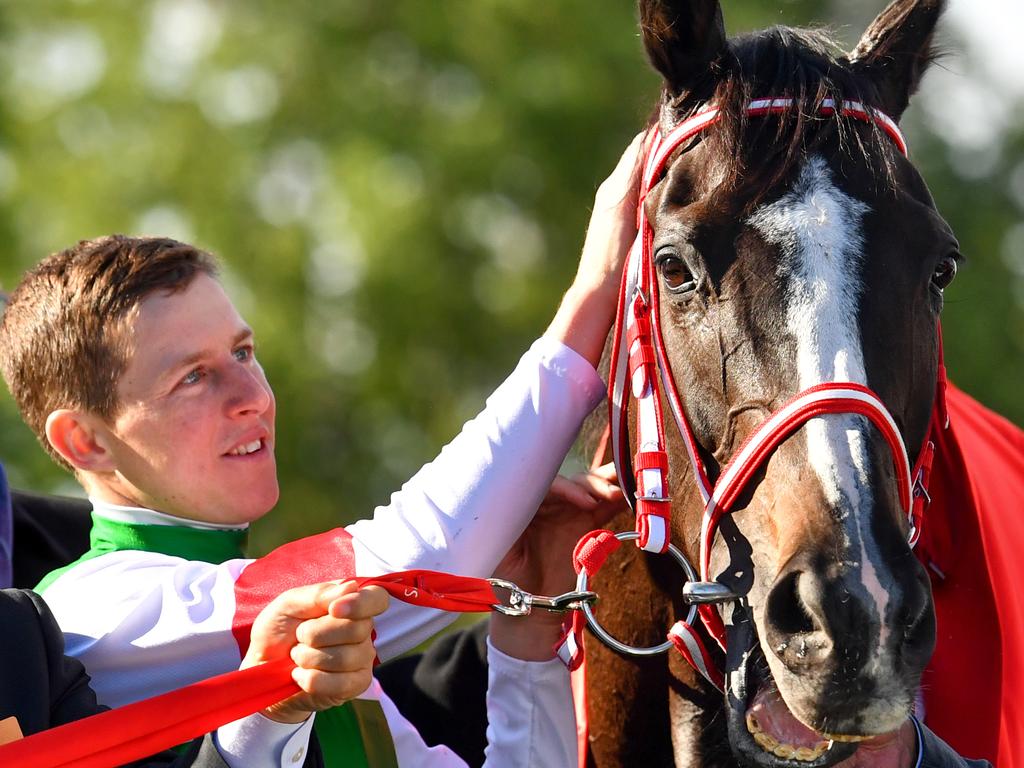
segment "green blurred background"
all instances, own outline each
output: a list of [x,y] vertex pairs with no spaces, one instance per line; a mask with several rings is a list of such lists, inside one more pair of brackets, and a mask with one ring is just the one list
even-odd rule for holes
[[[114,232],[169,235],[197,243],[223,258],[229,290],[258,334],[259,352],[279,399],[278,453],[283,493],[279,509],[253,531],[256,550],[368,514],[458,431],[545,325],[574,268],[593,191],[655,102],[660,82],[645,63],[630,1],[598,0],[80,0],[76,2],[5,2],[0,7],[0,280],[8,288],[32,262],[79,239]],[[951,374],[961,386],[1018,423],[1024,423],[1024,109],[1024,60],[1012,34],[1024,26],[1020,4],[986,0],[954,0],[941,37],[950,53],[903,120],[913,154],[970,260],[948,293],[944,323]],[[724,3],[730,33],[778,23],[828,23],[850,48],[883,2],[738,0]],[[15,486],[66,493],[78,489],[38,448],[5,390],[0,397],[0,455]]]

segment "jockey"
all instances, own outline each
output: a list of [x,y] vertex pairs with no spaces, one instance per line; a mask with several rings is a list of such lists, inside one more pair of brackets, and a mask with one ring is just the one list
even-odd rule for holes
[[[572,585],[571,545],[622,499],[614,486],[597,484],[585,512],[545,517],[528,528],[585,416],[603,399],[604,385],[595,370],[612,320],[624,255],[634,236],[637,137],[599,191],[578,272],[548,329],[460,434],[368,520],[286,544],[254,561],[243,556],[247,526],[267,513],[278,500],[274,444],[275,398],[254,353],[253,335],[219,284],[212,256],[170,239],[112,236],[84,242],[47,258],[29,272],[12,294],[0,328],[0,367],[25,420],[58,463],[73,471],[92,501],[91,549],[77,561],[47,576],[39,586],[66,636],[68,653],[85,663],[101,703],[118,707],[237,667],[250,642],[242,628],[282,590],[304,584],[418,568],[476,576],[498,575],[536,593]],[[561,619],[542,611],[525,618],[493,617],[489,649],[488,762],[493,765],[567,765],[575,762],[575,733],[567,672],[553,654]],[[316,728],[328,765],[462,765],[446,747],[428,748],[375,682],[357,702],[318,714]],[[404,653],[451,622],[452,614],[395,602],[376,622],[376,650],[382,660]]]

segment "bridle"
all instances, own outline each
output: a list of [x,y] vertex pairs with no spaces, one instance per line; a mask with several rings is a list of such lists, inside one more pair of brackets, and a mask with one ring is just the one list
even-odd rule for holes
[[[782,442],[811,419],[829,414],[862,415],[877,428],[891,450],[900,505],[909,522],[909,543],[913,547],[919,538],[929,497],[927,491],[933,456],[935,431],[946,426],[944,395],[945,377],[940,341],[936,397],[927,433],[913,467],[897,424],[879,396],[861,383],[836,381],[819,384],[802,391],[773,413],[751,434],[712,484],[700,455],[668,358],[660,329],[659,294],[653,256],[653,229],[645,213],[644,199],[664,175],[669,158],[683,145],[719,120],[719,109],[707,106],[663,136],[655,127],[647,136],[637,215],[638,235],[630,251],[623,275],[612,346],[609,388],[611,446],[618,476],[636,516],[636,533],[593,532],[578,544],[575,559],[580,578],[576,589],[586,590],[587,580],[622,540],[636,539],[639,547],[650,553],[670,552],[688,575],[682,599],[691,606],[688,616],[672,625],[666,643],[646,648],[630,647],[611,637],[599,624],[587,604],[582,611],[595,634],[624,654],[649,655],[674,647],[708,680],[722,690],[724,681],[694,619],[697,613],[706,632],[725,649],[725,626],[715,605],[739,599],[728,586],[715,580],[710,571],[711,553],[720,522],[755,475]],[[662,392],[682,438],[704,505],[698,566],[695,570],[669,539],[671,498],[668,483],[669,461],[666,446]],[[874,124],[906,155],[907,145],[896,123],[884,113],[857,102],[824,99],[818,108],[823,117],[838,114]],[[577,613],[558,653],[573,667],[582,660],[582,618]],[[752,100],[745,109],[749,117],[786,113],[797,106],[792,98]],[[636,453],[630,458],[627,422],[630,398],[636,401]],[[635,478],[635,494],[628,489],[629,478]]]

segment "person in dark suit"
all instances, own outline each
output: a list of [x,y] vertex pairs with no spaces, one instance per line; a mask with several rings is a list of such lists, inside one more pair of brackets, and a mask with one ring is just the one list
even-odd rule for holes
[[[0,720],[15,716],[20,732],[28,735],[104,711],[97,703],[87,675],[79,662],[63,654],[63,636],[40,596],[26,590],[0,589],[0,622],[6,629],[0,636],[0,680]],[[212,735],[195,741],[184,754],[169,752],[132,764],[140,766],[201,766],[210,768],[227,766],[214,744]]]
[[6,588],[12,584],[12,547],[13,530],[12,513],[6,476],[2,465],[0,465],[0,588]]
[[89,547],[89,533],[91,525],[91,506],[87,499],[45,494],[10,488],[10,498],[13,544],[11,551],[11,582],[0,585],[32,589],[51,571],[69,564],[81,556]]

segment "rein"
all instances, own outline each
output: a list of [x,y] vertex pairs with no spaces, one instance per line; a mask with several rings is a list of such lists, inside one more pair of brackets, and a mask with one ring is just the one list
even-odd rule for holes
[[[587,580],[623,540],[637,539],[637,546],[650,553],[671,553],[687,574],[682,599],[691,606],[687,617],[671,626],[667,642],[647,648],[634,648],[614,639],[599,625],[588,607],[575,613],[558,653],[574,671],[583,663],[582,629],[585,623],[609,646],[628,655],[648,655],[675,647],[703,677],[724,691],[723,674],[714,660],[693,616],[699,614],[704,630],[725,650],[725,626],[716,605],[740,598],[730,588],[712,578],[711,554],[720,522],[761,466],[787,438],[811,419],[830,414],[855,414],[867,418],[882,434],[891,451],[900,505],[909,522],[909,543],[913,547],[919,538],[929,497],[927,491],[936,431],[945,427],[945,373],[940,336],[936,399],[926,436],[913,468],[900,430],[879,396],[861,383],[838,381],[822,383],[803,390],[771,414],[747,439],[712,484],[699,453],[667,355],[660,326],[659,293],[653,255],[654,231],[645,211],[644,198],[663,178],[669,158],[680,146],[718,121],[719,109],[709,106],[690,117],[664,136],[654,127],[647,136],[637,215],[638,233],[624,269],[613,339],[609,385],[610,437],[618,478],[636,515],[636,533],[592,532],[579,542],[574,560],[579,575],[578,589],[586,589]],[[670,409],[686,449],[704,505],[698,566],[694,569],[669,541],[671,498],[668,482],[669,467],[662,393]],[[818,110],[824,117],[837,114],[874,124],[906,155],[908,147],[896,123],[884,113],[857,102],[825,99]],[[797,107],[791,98],[751,100],[746,109],[748,116],[783,114]],[[627,421],[630,398],[636,401],[637,452],[631,457]],[[635,478],[635,494],[626,488],[627,479]]]

